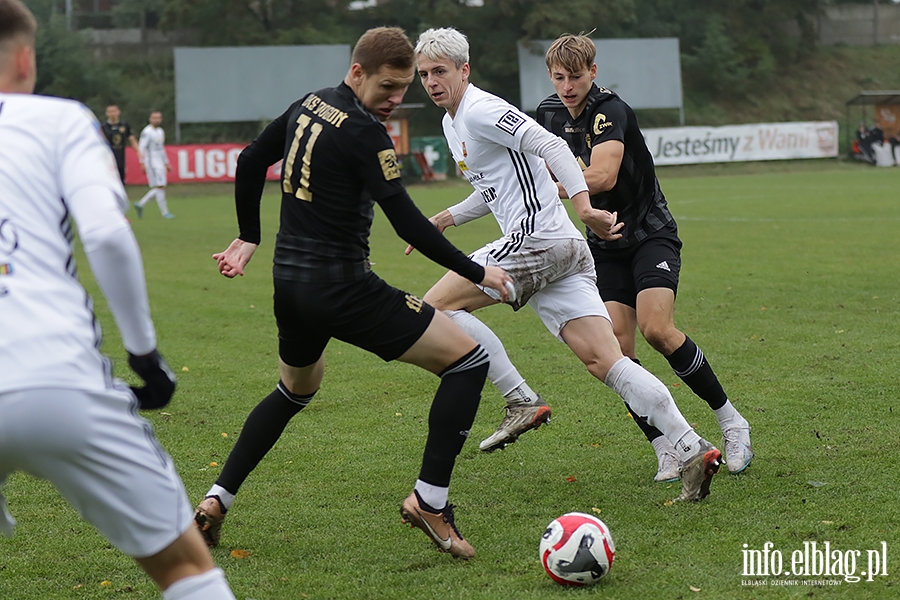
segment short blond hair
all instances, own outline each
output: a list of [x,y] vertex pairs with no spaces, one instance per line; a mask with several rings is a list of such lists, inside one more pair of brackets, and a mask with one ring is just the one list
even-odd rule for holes
[[547,67],[552,70],[553,66],[559,66],[573,73],[588,69],[594,64],[596,53],[596,48],[592,40],[584,32],[576,35],[566,33],[557,38],[551,45],[546,54],[545,58]]

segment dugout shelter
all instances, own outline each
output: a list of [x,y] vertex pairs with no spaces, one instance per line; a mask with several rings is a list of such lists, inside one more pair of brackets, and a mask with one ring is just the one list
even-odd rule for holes
[[884,132],[885,140],[900,133],[900,90],[875,90],[873,91],[860,91],[858,95],[846,102],[846,147],[850,147],[852,143],[852,137],[857,128],[852,122],[852,114],[858,106],[860,112],[857,120],[868,121],[868,107],[874,107],[874,114],[870,120]]

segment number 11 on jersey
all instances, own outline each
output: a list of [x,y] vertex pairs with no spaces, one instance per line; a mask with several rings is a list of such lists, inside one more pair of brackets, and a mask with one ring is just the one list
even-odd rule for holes
[[322,123],[313,123],[310,128],[310,133],[302,160],[302,166],[300,172],[299,186],[295,194],[291,181],[300,141],[311,122],[311,117],[302,113],[297,120],[298,127],[284,165],[283,178],[283,192],[292,193],[299,199],[312,202],[312,195],[309,188],[310,164],[313,148],[323,128]]

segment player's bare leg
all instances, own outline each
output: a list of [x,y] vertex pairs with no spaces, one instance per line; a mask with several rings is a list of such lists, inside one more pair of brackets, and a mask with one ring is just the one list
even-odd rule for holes
[[216,568],[208,550],[197,530],[191,527],[173,543],[157,554],[135,560],[156,583],[163,592],[163,600],[174,600],[196,598],[209,598],[234,599],[221,569]]
[[649,344],[666,358],[673,370],[697,396],[705,400],[716,415],[724,437],[726,458],[729,471],[735,474],[744,471],[754,456],[750,439],[750,425],[731,403],[701,349],[687,336],[674,326],[674,292],[667,288],[649,288],[640,292],[637,297],[637,321],[642,334]]
[[718,470],[721,453],[692,429],[678,409],[666,387],[657,378],[623,355],[610,321],[598,316],[587,316],[569,321],[560,332],[560,336],[586,366],[591,374],[618,393],[626,403],[638,415],[645,417],[650,424],[662,431],[676,449],[682,462],[683,489],[679,500],[699,500],[708,495],[711,478]]

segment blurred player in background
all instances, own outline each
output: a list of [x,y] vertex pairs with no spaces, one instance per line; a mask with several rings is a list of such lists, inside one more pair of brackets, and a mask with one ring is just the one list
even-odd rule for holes
[[153,111],[149,117],[149,124],[141,131],[139,147],[139,154],[142,158],[142,169],[146,173],[150,189],[134,206],[139,218],[142,218],[145,205],[151,198],[155,198],[163,217],[167,219],[172,219],[176,217],[168,211],[166,196],[167,174],[171,169],[165,150],[165,133],[161,126],[163,117],[161,111]]
[[[536,121],[565,140],[582,165],[594,208],[617,213],[622,226],[619,239],[604,239],[587,227],[587,236],[596,268],[598,290],[608,309],[623,353],[637,362],[635,347],[636,325],[648,343],[666,358],[674,371],[715,413],[724,436],[727,467],[732,474],[745,470],[753,457],[748,423],[732,405],[700,348],[674,325],[674,306],[681,265],[681,240],[656,176],[653,161],[632,109],[612,91],[596,86],[595,45],[588,36],[566,34],[557,39],[547,52],[546,62],[556,93],[540,103]],[[629,408],[658,455],[657,481],[670,481],[679,478],[677,452],[665,435]],[[561,199],[569,196],[561,183],[556,184]]]
[[117,104],[109,104],[105,112],[107,120],[100,128],[109,143],[114,155],[121,181],[125,184],[125,171],[126,167],[125,154],[126,142],[133,148],[142,163],[143,159],[138,143],[133,134],[129,123],[121,120],[121,112]]
[[241,274],[260,243],[260,202],[268,167],[283,158],[281,217],[274,258],[274,307],[279,335],[280,380],[275,389],[252,410],[218,480],[196,510],[196,520],[209,546],[217,545],[223,520],[244,480],[273,446],[292,417],[308,405],[319,388],[324,374],[324,348],[333,337],[374,353],[386,361],[398,360],[420,366],[441,378],[431,406],[426,444],[419,475],[412,492],[401,504],[402,520],[424,531],[441,550],[462,558],[474,557],[474,550],[456,528],[448,491],[453,467],[474,420],[489,364],[486,351],[442,314],[412,295],[389,286],[370,269],[368,236],[377,202],[400,237],[418,247],[427,256],[468,281],[499,290],[505,300],[510,279],[500,267],[476,265],[440,235],[415,206],[402,184],[394,146],[383,124],[399,104],[414,78],[413,46],[401,29],[376,28],[364,33],[353,50],[350,68],[342,84],[305,95],[274,121],[239,155],[235,189],[240,235],[225,251],[215,255],[220,273],[228,278]]
[[[721,453],[693,430],[679,411],[665,385],[622,354],[607,311],[596,289],[593,260],[584,237],[570,220],[544,162],[551,167],[571,197],[581,219],[604,240],[620,238],[615,213],[591,207],[583,173],[565,143],[509,103],[470,84],[469,47],[465,36],[453,28],[425,30],[416,44],[417,68],[422,84],[434,103],[447,111],[443,119],[444,134],[454,159],[475,190],[467,199],[431,218],[439,231],[493,213],[504,236],[470,255],[479,264],[500,266],[514,277],[515,298],[509,302],[516,311],[527,304],[536,312],[551,333],[567,344],[594,377],[609,386],[633,409],[662,430],[677,451],[684,475],[680,500],[698,501],[708,496],[711,479],[718,469]],[[510,410],[497,432],[480,445],[482,450],[498,448],[517,439],[516,425],[528,429],[549,415],[549,409],[537,394],[533,398],[521,397],[523,379],[511,364],[498,337],[470,312],[505,301],[497,294],[450,271],[428,291],[423,300],[446,313],[489,352],[491,359],[490,379],[517,410]]]
[[[113,545],[136,560],[163,592],[165,600],[213,600],[234,598],[221,570],[217,568],[193,524],[185,491],[171,460],[155,439],[150,423],[136,414],[139,408],[159,408],[167,404],[175,389],[175,378],[157,351],[139,248],[123,213],[128,203],[110,149],[100,133],[100,124],[86,108],[76,102],[32,95],[36,78],[34,39],[37,23],[20,0],[0,0],[0,295],[0,487],[15,470],[50,481],[83,518],[95,526]],[[100,353],[101,333],[86,290],[79,284],[73,253],[73,219],[93,273],[116,320],[132,368],[146,385],[132,389],[112,375],[112,363]],[[12,536],[14,522],[0,495],[0,531]]]

